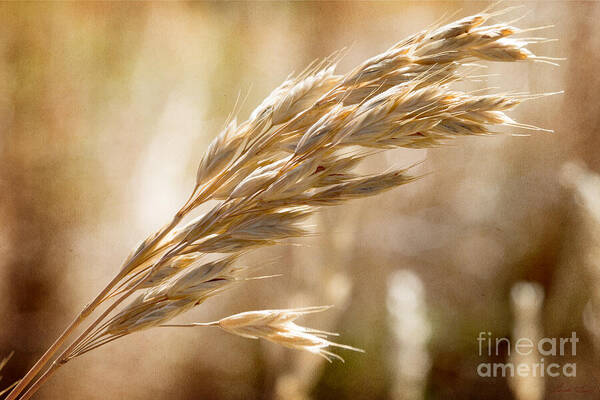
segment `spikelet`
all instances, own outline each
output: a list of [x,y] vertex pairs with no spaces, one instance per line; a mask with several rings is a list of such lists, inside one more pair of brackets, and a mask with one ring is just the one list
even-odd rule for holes
[[336,347],[354,351],[363,352],[363,350],[354,347],[333,342],[326,338],[332,335],[337,336],[337,334],[299,326],[293,322],[303,315],[328,310],[329,306],[319,306],[294,309],[266,310],[244,312],[227,317],[211,323],[199,323],[184,325],[165,325],[169,326],[216,326],[234,335],[252,339],[263,339],[293,349],[307,351],[321,356],[331,362],[334,358],[344,362],[343,358],[326,349],[330,347]]

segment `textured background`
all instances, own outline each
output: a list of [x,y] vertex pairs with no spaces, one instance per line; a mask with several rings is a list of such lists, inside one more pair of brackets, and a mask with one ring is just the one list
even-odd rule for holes
[[[313,221],[321,235],[252,254],[246,261],[252,265],[267,264],[261,272],[285,274],[274,280],[254,281],[211,300],[179,320],[208,320],[251,309],[333,304],[336,308],[307,320],[307,325],[342,332],[340,341],[366,349],[366,354],[343,354],[347,362],[328,365],[316,357],[210,330],[151,330],[127,337],[68,364],[39,392],[38,399],[502,399],[573,398],[574,394],[556,391],[583,385],[594,392],[577,394],[577,398],[598,398],[599,357],[594,302],[600,291],[600,261],[592,256],[600,243],[573,186],[583,170],[565,174],[564,164],[571,161],[600,173],[600,24],[600,3],[592,1],[528,2],[504,19],[524,16],[517,26],[530,27],[553,24],[555,28],[535,34],[560,39],[534,48],[538,54],[567,58],[559,68],[542,64],[490,65],[488,82],[471,85],[475,89],[492,86],[508,91],[543,92],[565,90],[566,94],[524,104],[511,114],[520,121],[554,129],[556,133],[464,139],[440,149],[395,151],[376,161],[380,169],[427,159],[418,170],[432,173],[427,178],[380,196],[320,213]],[[248,99],[238,108],[241,120],[292,71],[300,71],[310,62],[345,46],[349,49],[338,70],[344,71],[452,12],[461,17],[488,7],[487,2],[303,3],[106,3],[0,3],[0,355],[17,352],[3,373],[2,387],[19,378],[81,308],[110,279],[134,245],[168,220],[192,188],[197,161],[236,103],[238,94]],[[478,355],[476,338],[480,331],[491,331],[494,337],[514,337],[519,321],[544,336],[557,337],[578,333],[577,378],[516,381],[478,378],[475,367],[488,359]],[[511,302],[511,288],[521,280],[536,282],[545,290],[543,305],[532,316]]]

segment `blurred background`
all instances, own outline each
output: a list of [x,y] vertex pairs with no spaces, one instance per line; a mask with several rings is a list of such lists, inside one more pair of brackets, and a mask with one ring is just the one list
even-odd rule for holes
[[[489,64],[487,81],[471,87],[538,93],[564,90],[566,94],[525,103],[510,115],[519,121],[553,129],[556,133],[464,139],[438,149],[393,151],[373,161],[380,169],[426,160],[418,170],[431,173],[426,178],[383,195],[323,211],[311,221],[320,235],[250,254],[247,264],[264,266],[260,273],[283,273],[283,277],[250,282],[212,299],[178,320],[207,321],[247,310],[333,304],[335,308],[298,322],[308,326],[342,333],[338,341],[365,349],[365,354],[343,352],[346,362],[329,364],[317,357],[209,329],[151,330],[135,334],[68,363],[39,393],[36,399],[473,399],[600,398],[600,177],[600,74],[600,3],[593,1],[529,1],[502,20],[522,17],[517,27],[555,26],[533,35],[560,39],[533,47],[537,54],[568,58],[558,67],[539,63]],[[349,48],[337,71],[344,72],[406,36],[454,13],[457,18],[483,10],[490,2],[209,3],[0,3],[0,358],[14,349],[15,355],[2,372],[1,388],[21,377],[83,306],[108,282],[135,244],[167,222],[192,189],[197,161],[240,97],[248,99],[238,109],[242,121],[288,74],[343,47]],[[497,355],[478,354],[479,332],[490,332],[493,338],[579,337],[576,356],[557,357],[557,363],[576,362],[576,378],[485,378],[476,373],[480,362],[539,362],[539,356],[518,360],[504,347]]]

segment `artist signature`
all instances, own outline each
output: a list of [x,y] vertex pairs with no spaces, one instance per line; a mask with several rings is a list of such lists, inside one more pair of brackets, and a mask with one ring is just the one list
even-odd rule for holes
[[556,386],[549,389],[549,393],[556,393],[554,394],[563,393],[585,394],[592,393],[600,393],[600,386],[588,385],[578,385],[560,384]]

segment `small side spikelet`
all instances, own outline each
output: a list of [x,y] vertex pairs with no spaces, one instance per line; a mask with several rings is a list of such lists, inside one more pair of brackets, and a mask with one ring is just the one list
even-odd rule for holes
[[326,338],[332,335],[337,336],[337,334],[299,326],[293,321],[306,314],[321,312],[331,308],[327,306],[318,306],[294,309],[266,310],[244,312],[230,316],[214,322],[206,323],[197,323],[185,325],[163,325],[176,327],[185,326],[189,327],[196,326],[216,326],[232,334],[253,339],[263,339],[289,348],[306,351],[322,356],[330,362],[335,358],[344,361],[342,357],[328,350],[329,347],[336,347],[354,351],[363,352],[363,350],[354,347],[333,342]]

